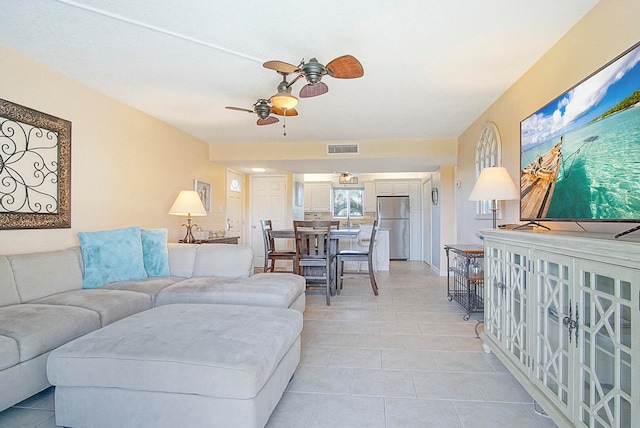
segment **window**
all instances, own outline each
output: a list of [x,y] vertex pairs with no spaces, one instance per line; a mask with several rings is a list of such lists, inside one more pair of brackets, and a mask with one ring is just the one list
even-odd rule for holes
[[[500,136],[496,125],[492,122],[488,122],[484,128],[477,143],[475,164],[476,168],[476,181],[483,168],[489,167],[500,166],[501,147]],[[490,209],[491,207],[491,201],[477,201],[477,211],[476,211],[478,218],[491,218],[492,214]]]
[[242,189],[240,183],[237,179],[232,179],[231,181],[230,188],[229,190],[233,192],[242,192]]
[[357,218],[362,218],[364,214],[364,208],[363,204],[364,198],[364,188],[357,188],[352,187],[348,188],[332,188],[332,208],[333,218],[342,218],[346,219]]

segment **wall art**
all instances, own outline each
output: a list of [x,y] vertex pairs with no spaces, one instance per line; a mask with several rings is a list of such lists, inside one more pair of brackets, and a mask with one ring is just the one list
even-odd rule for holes
[[0,229],[24,229],[71,228],[71,122],[4,100],[0,98]]

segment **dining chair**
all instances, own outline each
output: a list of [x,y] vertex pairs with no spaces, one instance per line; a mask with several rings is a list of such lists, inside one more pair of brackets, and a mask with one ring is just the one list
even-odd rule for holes
[[275,245],[275,241],[271,234],[272,228],[272,220],[259,220],[262,228],[264,247],[264,272],[275,272],[275,264],[277,260],[290,260],[294,265],[293,270],[295,273],[295,265],[296,251],[278,251]]
[[331,225],[331,221],[294,221],[294,231],[296,247],[296,273],[304,277],[307,283],[307,287],[322,287],[325,291],[327,305],[330,305],[330,300],[332,293],[332,287],[334,276],[333,262],[335,257],[335,252],[332,248],[332,244],[330,236]]
[[[351,261],[359,262],[366,261],[368,265],[368,273],[371,285],[374,295],[378,296],[378,287],[375,279],[373,258],[374,250],[376,244],[377,220],[374,221],[369,242],[368,248],[366,251],[354,250],[342,250],[337,253],[336,274],[336,279],[337,283],[336,288],[337,293],[340,294],[342,287],[344,275],[344,262]],[[350,274],[358,274],[362,273],[358,269],[358,272],[350,272]]]

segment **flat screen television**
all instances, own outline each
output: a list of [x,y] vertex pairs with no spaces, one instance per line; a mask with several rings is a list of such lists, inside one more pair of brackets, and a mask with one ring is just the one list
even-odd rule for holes
[[520,219],[528,222],[551,221],[594,222],[640,222],[640,42],[603,67],[522,121],[520,125],[521,180]]

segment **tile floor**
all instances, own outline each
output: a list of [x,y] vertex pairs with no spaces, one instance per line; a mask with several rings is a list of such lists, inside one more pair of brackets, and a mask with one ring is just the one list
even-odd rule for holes
[[[493,354],[483,353],[480,339],[476,339],[474,328],[479,315],[473,315],[470,321],[462,321],[463,309],[446,299],[446,279],[435,275],[422,262],[392,262],[390,271],[376,274],[381,295],[373,297],[367,276],[354,276],[345,280],[345,287],[341,295],[333,298],[331,306],[326,306],[324,295],[314,293],[307,296],[301,362],[298,371],[267,424],[267,428],[348,428],[352,427],[385,428],[435,427],[442,428],[491,428],[498,427],[539,428],[556,427],[552,420],[535,412],[532,399]],[[42,393],[0,413],[0,427],[48,428],[55,427],[52,387]]]

